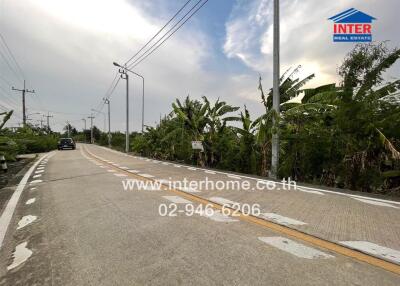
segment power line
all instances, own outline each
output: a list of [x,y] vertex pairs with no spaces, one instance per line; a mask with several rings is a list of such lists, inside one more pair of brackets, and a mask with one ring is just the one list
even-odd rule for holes
[[4,89],[0,84],[0,90],[2,90],[3,94],[4,97],[15,105],[18,106],[19,106],[19,102],[18,104],[17,102],[11,94],[10,95],[6,89]]
[[[126,61],[125,65],[126,65],[132,60],[144,49],[171,23],[176,17],[192,0],[188,0],[170,19],[150,40],[137,52],[128,60]],[[113,93],[120,80],[119,74],[120,73],[116,72],[115,76],[108,89],[104,97],[102,98],[106,98],[109,99]],[[104,105],[105,105],[103,99],[99,105],[98,105],[96,109],[101,110],[103,109]],[[117,77],[119,79],[116,81]]]
[[126,65],[140,53],[149,43],[153,40],[168,26],[170,22],[174,20],[177,15],[193,0],[188,0],[173,16],[156,34],[135,54],[127,61],[125,62],[125,66]]
[[10,86],[8,87],[12,87],[12,84],[5,78],[1,75],[0,74],[0,79],[4,81],[2,82],[4,82],[8,85]]
[[[149,48],[132,63],[129,65],[129,69],[134,67],[138,65],[137,64],[146,58],[151,54],[177,31],[199,10],[208,2],[208,0],[204,1],[199,7],[196,6],[198,6],[203,0],[199,0],[185,15],[181,17],[179,21],[172,26],[168,31]],[[178,24],[182,22],[184,20],[182,24],[178,26]],[[196,7],[197,7],[197,10],[193,11]],[[167,35],[171,32],[172,31],[173,32],[169,35]],[[186,17],[189,15],[188,19]],[[175,30],[173,28],[177,27]],[[161,43],[158,45],[156,44]],[[167,36],[169,37],[165,38]]]
[[[166,38],[159,44],[149,53],[143,57],[144,53],[141,57],[142,57],[140,60],[140,56],[134,63],[131,64],[129,68],[131,69],[137,66],[138,65],[154,52],[165,42],[182,27],[185,23],[201,9],[208,1],[209,0],[207,0],[204,2],[180,25]],[[197,5],[196,3],[195,7]],[[192,10],[194,8],[193,6]],[[182,17],[181,21],[183,19]],[[179,23],[178,21],[177,25]],[[166,35],[165,33],[164,37]],[[147,53],[149,51],[148,49]],[[201,0],[198,2],[199,3]]]
[[119,74],[120,73],[116,72],[115,76],[109,87],[107,91],[103,97],[101,102],[99,104],[96,109],[102,111],[103,108],[105,104],[103,98],[110,99],[114,91],[120,80]]
[[5,39],[1,33],[0,34],[0,38],[2,41],[8,52],[15,64],[19,71],[22,76],[22,78],[26,78],[23,71],[22,70],[16,59],[13,54],[6,42]]
[[5,56],[1,50],[0,49],[0,54],[3,60],[11,71],[16,77],[16,79],[18,79],[20,81],[19,75],[17,73],[10,64],[8,60]]

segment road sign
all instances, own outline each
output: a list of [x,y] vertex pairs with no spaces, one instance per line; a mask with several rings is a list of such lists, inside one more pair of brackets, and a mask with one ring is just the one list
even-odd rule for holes
[[192,149],[197,150],[199,150],[204,151],[204,147],[203,146],[202,141],[193,141],[191,142],[192,144]]

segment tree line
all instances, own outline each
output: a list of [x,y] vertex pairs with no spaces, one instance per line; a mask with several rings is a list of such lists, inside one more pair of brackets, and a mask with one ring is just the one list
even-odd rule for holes
[[[270,169],[272,133],[278,132],[281,140],[279,176],[292,178],[299,181],[370,192],[400,193],[400,111],[398,91],[400,87],[400,79],[388,82],[383,79],[384,72],[396,62],[400,55],[400,49],[389,50],[385,43],[357,45],[345,58],[337,72],[341,79],[340,84],[330,83],[314,88],[303,89],[305,84],[314,78],[314,73],[302,79],[297,76],[298,68],[287,70],[280,79],[281,112],[277,115],[272,108],[272,89],[264,91],[261,77],[259,82],[260,102],[266,111],[260,116],[254,119],[245,105],[243,110],[218,99],[212,104],[204,95],[201,100],[191,99],[188,95],[182,102],[178,99],[173,103],[171,113],[164,117],[156,127],[147,127],[145,133],[133,136],[132,148],[134,152],[150,157],[258,175],[267,176]],[[192,149],[191,141],[203,141],[204,152]],[[300,103],[290,100],[302,95]],[[272,124],[275,119],[278,125]]]
[[[400,80],[396,79],[389,81],[384,80],[384,73],[400,58],[400,49],[388,49],[385,43],[356,45],[346,56],[338,69],[340,84],[330,83],[314,88],[304,88],[305,84],[314,79],[314,73],[301,79],[298,75],[299,67],[287,70],[280,78],[281,111],[278,115],[272,108],[272,89],[264,90],[261,77],[259,81],[260,103],[265,111],[258,117],[252,117],[246,106],[239,108],[219,99],[212,103],[205,95],[199,100],[187,97],[183,100],[176,99],[169,114],[164,117],[156,127],[147,126],[145,133],[131,133],[131,150],[138,154],[149,157],[263,176],[268,176],[271,166],[271,138],[274,133],[279,133],[280,141],[280,159],[278,172],[280,177],[290,177],[298,181],[369,192],[400,194]],[[4,124],[12,116],[12,111],[3,114],[3,121],[0,125],[0,152],[11,158],[17,153],[30,152],[42,152],[56,148],[58,137],[67,137],[67,129],[75,140],[83,142],[90,142],[90,130],[79,131],[70,125],[65,127],[63,133],[57,133],[28,125],[15,131],[4,128]],[[123,151],[125,147],[125,133],[113,132],[111,142],[113,148]],[[96,144],[108,146],[108,135],[94,126],[93,131]],[[192,141],[202,141],[203,151],[192,149]],[[293,101],[294,97],[301,100]]]

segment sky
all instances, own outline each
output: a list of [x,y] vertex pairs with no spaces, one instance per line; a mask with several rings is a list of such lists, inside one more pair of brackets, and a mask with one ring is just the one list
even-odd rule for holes
[[[0,55],[0,110],[13,109],[15,113],[6,126],[17,126],[22,122],[21,93],[11,90],[11,86],[21,88],[25,78],[26,88],[36,90],[26,95],[27,115],[36,125],[47,112],[54,117],[49,119],[52,129],[59,131],[68,121],[79,130],[84,127],[84,118],[89,127],[91,109],[101,109],[104,113],[107,108],[101,103],[117,71],[112,62],[123,64],[141,48],[176,12],[188,0],[0,0],[0,31],[21,68],[20,73],[14,65],[12,71]],[[219,98],[234,106],[247,106],[254,118],[263,112],[258,85],[258,76],[262,76],[264,89],[272,87],[272,0],[209,0],[197,14],[191,19],[158,50],[134,69],[145,78],[145,124],[153,126],[158,122],[160,117],[171,112],[171,105],[177,98],[183,100],[187,95],[196,100],[206,95],[212,102]],[[400,47],[400,41],[398,13],[400,6],[399,0],[345,0],[329,1],[307,0],[280,0],[281,20],[281,73],[290,67],[302,66],[298,75],[302,77],[315,72],[315,78],[305,87],[313,87],[328,83],[341,83],[336,70],[346,54],[354,47],[355,43],[333,43],[332,38],[333,24],[328,18],[350,8],[355,8],[377,18],[373,25],[373,40],[378,41],[388,41],[389,48]],[[111,96],[111,130],[125,130],[125,81],[121,80]],[[130,79],[130,124],[133,131],[139,131],[141,127],[142,90],[141,79],[132,75]],[[398,63],[384,75],[388,79],[398,78],[400,67]],[[104,114],[95,112],[94,125],[104,129]],[[5,52],[5,47],[0,45],[0,51]],[[192,0],[190,6],[198,1]]]

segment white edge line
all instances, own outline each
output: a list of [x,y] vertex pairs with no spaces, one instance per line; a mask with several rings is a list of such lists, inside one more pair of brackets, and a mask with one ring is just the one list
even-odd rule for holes
[[36,162],[30,168],[25,174],[18,185],[16,190],[15,190],[7,204],[7,205],[0,217],[0,249],[1,249],[6,234],[14,212],[17,205],[20,197],[25,187],[30,176],[36,167],[43,159],[47,157],[54,152],[50,152],[41,158]]
[[[327,190],[318,188],[308,187],[300,185],[298,186],[304,189],[305,189],[317,191],[349,197],[366,199],[395,204],[400,205],[400,202],[382,199],[379,199],[371,197],[358,195],[349,194],[340,192]],[[287,186],[287,184],[266,179],[260,178],[251,177],[244,175],[237,175],[239,176],[243,179],[244,178],[254,180],[261,180],[267,182],[273,182],[276,184],[283,185]],[[236,175],[236,174],[224,172],[222,171],[211,171],[216,173],[217,174],[232,175]],[[199,170],[208,171],[211,169],[199,168],[201,167],[196,167]],[[115,153],[117,153],[124,154],[124,153],[116,151]],[[103,148],[105,149],[110,151],[111,150],[105,147]],[[142,158],[147,158],[145,157],[139,157]],[[171,163],[169,164],[173,164],[175,163]]]

